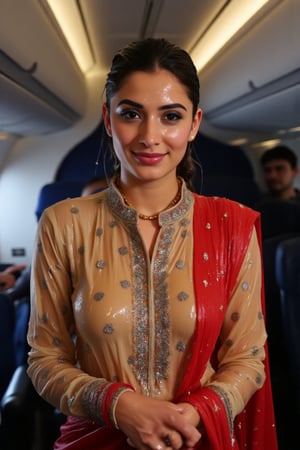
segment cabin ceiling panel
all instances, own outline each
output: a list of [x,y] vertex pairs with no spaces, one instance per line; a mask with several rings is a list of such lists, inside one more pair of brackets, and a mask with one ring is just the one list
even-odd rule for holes
[[[226,0],[203,0],[199,1],[191,0],[178,1],[170,0],[156,0],[152,1],[146,0],[112,0],[88,0],[80,0],[79,4],[97,62],[107,71],[110,65],[112,57],[118,50],[131,41],[143,37],[164,37],[188,50],[190,50],[197,40],[226,3]],[[121,11],[121,14],[115,13]]]
[[[299,47],[300,37],[300,0],[270,0],[268,13],[257,18],[221,51],[200,74],[201,104],[208,121],[215,125],[238,130],[242,127],[268,128],[272,122],[277,125],[280,121],[277,111],[284,111],[284,122],[286,127],[291,127],[299,117],[299,106],[292,97],[300,95],[297,87],[291,96],[286,86],[268,96],[264,95],[263,87],[274,80],[285,77],[287,73],[297,71],[300,65]],[[77,6],[82,18],[97,67],[104,72],[108,72],[112,57],[117,50],[134,39],[147,36],[164,37],[190,51],[204,32],[229,2],[224,0],[70,0],[68,4]],[[84,114],[87,99],[85,80],[58,26],[44,0],[0,0],[0,33],[1,51],[17,63],[27,77],[31,76],[42,84],[79,116]],[[26,105],[34,108],[30,90]],[[40,97],[36,102],[38,112],[43,102]],[[0,129],[2,125],[4,108],[0,110]],[[61,109],[51,123],[50,129],[61,114]],[[20,109],[21,118],[23,111],[21,103],[12,106]],[[6,111],[12,111],[7,98]],[[248,104],[238,101],[242,98],[249,100]],[[17,123],[13,114],[11,124]],[[53,112],[54,100],[52,106],[46,105]],[[46,126],[42,118],[41,127]],[[25,98],[20,84],[22,93],[20,98]],[[12,102],[18,99],[12,95]],[[36,117],[38,129],[38,113]]]
[[23,69],[25,74],[29,73],[43,84],[71,107],[79,113],[83,113],[86,99],[86,90],[85,81],[67,45],[55,26],[54,22],[47,13],[41,2],[35,1],[11,0],[1,0],[0,31],[1,50],[5,53]]
[[143,16],[146,0],[110,0],[88,0],[79,0],[80,7],[88,33],[96,60],[106,72],[109,68],[113,54],[119,49],[131,41],[138,38]]
[[154,32],[154,37],[163,37],[183,47],[189,52],[204,32],[223,8],[227,2],[226,0],[203,0],[196,2],[193,0],[178,1],[174,3],[174,0],[165,0],[161,9]]

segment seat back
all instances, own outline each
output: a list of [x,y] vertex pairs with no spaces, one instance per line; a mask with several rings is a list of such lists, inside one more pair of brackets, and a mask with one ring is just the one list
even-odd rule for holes
[[251,162],[241,148],[217,141],[209,137],[199,133],[194,142],[194,147],[192,152],[192,156],[196,163],[196,174],[194,183],[196,192],[204,195],[225,197],[242,203],[252,208],[261,196],[260,190],[255,180],[253,168]]
[[229,199],[237,201],[248,206],[253,207],[260,197],[260,191],[254,179],[248,177],[224,175],[205,175],[204,173],[202,187],[198,186],[197,191],[204,195],[225,197]]
[[293,383],[294,391],[293,401],[290,403],[297,403],[298,422],[300,418],[300,328],[300,236],[293,239],[285,241],[279,244],[276,254],[276,279],[280,289],[283,326],[284,336],[288,358],[290,379],[286,381]]
[[274,405],[277,428],[277,432],[279,444],[279,448],[292,448],[293,443],[296,438],[295,433],[296,427],[294,426],[295,414],[290,400],[293,395],[293,386],[289,379],[290,373],[289,364],[289,360],[287,352],[287,344],[284,338],[284,323],[281,305],[281,295],[279,286],[276,275],[276,257],[278,248],[283,243],[290,242],[298,235],[292,234],[285,234],[263,240],[263,259],[265,287],[266,319],[266,323],[268,338],[268,343],[271,381],[273,392]]
[[269,339],[269,347],[271,344],[271,339],[274,335],[274,344],[272,341],[272,346],[274,349],[275,358],[277,359],[278,347],[282,345],[282,320],[281,316],[282,314],[280,300],[280,290],[276,276],[276,255],[278,247],[281,243],[295,238],[300,236],[298,233],[292,233],[290,234],[282,234],[263,240],[262,247],[263,256],[264,276],[265,286],[266,308],[267,315],[266,319]]
[[64,199],[69,198],[77,197],[81,196],[81,192],[84,185],[84,181],[59,181],[55,182],[49,183],[42,187],[39,193],[35,213],[38,220],[39,220],[44,209],[51,205]]
[[257,208],[261,213],[262,233],[263,239],[271,238],[279,235],[295,233],[300,233],[300,202],[291,200],[289,201],[283,201],[269,200],[271,201],[266,201],[258,205]]
[[14,337],[13,333],[14,327],[14,306],[6,296],[0,293],[0,398],[2,397],[9,382],[15,368],[14,345]]

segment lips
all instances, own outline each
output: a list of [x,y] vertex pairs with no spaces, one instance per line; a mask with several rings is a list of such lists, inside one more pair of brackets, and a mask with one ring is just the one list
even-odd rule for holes
[[134,153],[134,156],[137,161],[142,164],[147,165],[155,165],[159,163],[163,160],[166,155],[166,153]]

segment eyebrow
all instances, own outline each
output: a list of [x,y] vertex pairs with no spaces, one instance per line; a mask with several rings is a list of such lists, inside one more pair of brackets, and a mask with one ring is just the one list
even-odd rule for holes
[[[118,107],[124,104],[126,105],[126,104],[134,107],[139,109],[143,109],[144,108],[143,105],[137,102],[127,99],[123,99],[118,103]],[[170,104],[162,105],[163,106],[159,107],[159,110],[167,110],[176,108],[180,108],[186,111],[187,111],[187,108],[183,105],[179,103],[174,103]]]

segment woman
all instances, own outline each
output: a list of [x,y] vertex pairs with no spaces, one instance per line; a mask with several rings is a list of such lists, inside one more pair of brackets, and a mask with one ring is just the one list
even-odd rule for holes
[[[202,115],[199,105],[199,82],[194,65],[186,52],[162,39],[148,39],[131,44],[115,56],[106,83],[106,100],[103,107],[103,118],[116,160],[116,174],[107,190],[81,199],[69,199],[47,209],[40,222],[34,259],[35,286],[32,293],[32,311],[28,336],[31,347],[28,372],[38,392],[69,417],[54,448],[58,450],[103,449],[201,449],[210,450],[243,449],[276,450],[272,403],[264,347],[266,338],[261,299],[261,259],[258,241],[259,227],[257,213],[232,201],[199,196],[190,192],[193,169],[190,144],[198,132]],[[248,402],[249,413],[244,411]]]

